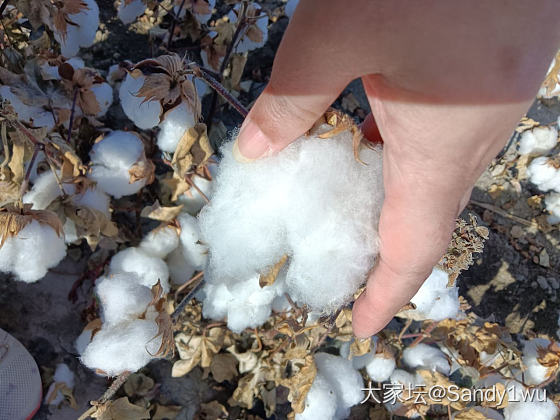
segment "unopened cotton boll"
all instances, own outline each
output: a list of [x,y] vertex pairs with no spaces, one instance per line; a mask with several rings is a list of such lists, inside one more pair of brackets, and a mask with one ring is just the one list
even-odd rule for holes
[[403,360],[406,365],[411,368],[421,368],[439,372],[445,375],[448,375],[450,371],[450,363],[446,356],[438,348],[422,343],[420,343],[412,347],[407,347],[403,352]]
[[180,105],[174,108],[166,114],[164,119],[160,126],[160,132],[158,133],[157,142],[159,148],[163,151],[171,153],[175,152],[178,144],[186,130],[187,130],[195,125],[194,114],[189,109],[187,103],[183,101]]
[[86,5],[78,13],[74,14],[68,15],[68,19],[71,23],[66,25],[67,29],[66,34],[62,34],[56,30],[53,31],[56,41],[60,43],[62,56],[71,57],[76,55],[81,47],[88,47],[92,45],[95,38],[95,34],[99,26],[99,9],[95,0],[81,0]]
[[164,259],[179,246],[179,238],[177,230],[173,227],[167,226],[163,226],[152,230],[144,237],[139,246],[143,251],[152,256]]
[[145,80],[145,76],[134,77],[129,74],[127,74],[119,89],[119,96],[122,108],[127,117],[132,120],[135,125],[141,129],[149,129],[154,127],[160,123],[160,114],[162,110],[160,103],[156,100],[145,100],[146,97],[136,96],[137,92],[142,88]]
[[519,143],[519,153],[524,154],[543,154],[553,149],[557,143],[558,137],[558,131],[556,127],[539,126],[523,132]]
[[556,224],[560,223],[560,193],[553,192],[545,195],[545,201],[546,209],[550,214],[547,219],[549,224]]
[[140,248],[130,247],[119,252],[112,257],[109,269],[111,274],[122,273],[134,273],[138,276],[140,284],[150,288],[154,286],[159,281],[165,293],[169,291],[169,285],[168,281],[169,273],[167,265],[162,259],[148,254]]
[[[249,5],[255,16],[254,23],[261,34],[259,40],[251,40],[246,29],[235,47],[235,52],[241,54],[264,46],[268,38],[268,15],[263,11],[261,6],[254,2]],[[233,10],[228,13],[228,18],[233,24],[237,24],[238,18],[238,13],[241,13],[241,4],[236,4],[233,9]]]
[[446,272],[436,267],[411,300],[411,301],[417,308],[403,312],[403,316],[416,320],[421,320],[430,319],[435,321],[439,321],[448,318],[456,318],[460,311],[459,307],[458,288],[455,286],[447,287],[449,277]]
[[538,187],[541,191],[546,192],[553,190],[560,193],[560,168],[555,167],[554,163],[546,157],[542,156],[534,159],[527,168],[527,174],[530,181]]
[[106,136],[100,141],[94,144],[90,153],[92,168],[90,178],[97,182],[98,187],[108,194],[116,198],[133,194],[137,192],[146,185],[146,178],[138,179],[131,183],[131,176],[130,171],[134,165],[140,162],[145,162],[144,147],[142,141],[133,133],[122,131],[113,131]]
[[96,117],[100,117],[104,116],[110,107],[113,102],[113,89],[108,83],[104,82],[102,83],[98,83],[93,85],[90,89],[94,94],[98,103],[100,108],[100,112],[96,114]]
[[55,123],[53,115],[50,111],[38,106],[24,104],[11,90],[9,86],[4,85],[0,87],[0,98],[9,101],[14,110],[17,114],[19,120],[27,123],[33,127],[39,128],[43,127],[50,131],[54,127]]
[[117,16],[121,20],[124,25],[128,24],[134,21],[138,17],[144,13],[146,9],[146,5],[144,0],[133,0],[129,2],[125,0],[121,0],[118,10]]
[[187,213],[183,213],[177,217],[180,227],[180,237],[181,249],[185,258],[185,260],[197,270],[200,270],[204,268],[206,264],[208,256],[208,248],[204,245],[200,243],[200,231],[197,219]]
[[91,369],[99,369],[109,376],[116,376],[125,371],[135,372],[145,366],[154,356],[158,351],[163,340],[158,334],[158,326],[153,320],[145,319],[137,319],[129,322],[123,322],[110,327],[104,326],[94,337],[83,353],[81,359],[82,363]]
[[286,255],[290,256],[286,280],[286,289],[292,299],[317,311],[333,311],[349,300],[364,281],[374,262],[378,249],[377,225],[383,198],[383,191],[380,150],[363,149],[360,156],[366,165],[356,162],[353,152],[351,133],[344,132],[327,140],[313,136],[300,138],[278,154],[249,163],[239,163],[232,155],[230,142],[222,148],[223,157],[213,181],[212,201],[199,213],[201,239],[209,247],[209,261],[205,276],[206,281],[232,283],[265,271]]
[[56,387],[64,384],[68,390],[72,390],[74,387],[74,374],[66,364],[61,363],[56,366],[55,372],[53,376],[53,382],[50,386],[46,394],[45,399],[45,403],[55,406],[62,402],[65,398],[61,390]]
[[127,272],[114,274],[108,276],[102,277],[97,280],[96,293],[101,303],[104,325],[109,326],[137,318],[145,312],[153,297],[150,288],[141,284],[141,281],[136,274]]
[[4,243],[0,248],[0,271],[13,273],[17,279],[29,283],[34,282],[45,276],[49,268],[56,266],[66,255],[66,245],[63,237],[59,236],[51,226],[32,220],[17,235],[6,238]]

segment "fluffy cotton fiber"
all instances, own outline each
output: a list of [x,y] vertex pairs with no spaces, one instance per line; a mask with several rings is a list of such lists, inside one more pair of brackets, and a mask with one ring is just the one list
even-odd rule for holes
[[145,159],[143,143],[138,136],[133,133],[122,131],[113,131],[106,136],[100,141],[95,143],[90,153],[92,168],[90,178],[97,182],[98,187],[113,197],[118,198],[138,192],[146,183],[145,178],[131,182],[131,175],[129,171],[135,164]]
[[160,125],[160,131],[157,138],[158,147],[162,150],[170,153],[174,152],[184,132],[195,125],[194,114],[189,109],[187,103],[183,101],[182,103],[167,113],[163,121]]
[[560,223],[560,193],[553,192],[545,195],[545,201],[546,209],[551,213],[547,219],[550,224],[555,224]]
[[134,78],[128,73],[119,89],[119,96],[122,108],[127,117],[132,120],[135,125],[141,129],[148,129],[154,127],[160,123],[160,114],[162,110],[159,101],[153,100],[145,101],[146,97],[136,96],[136,95],[143,85],[145,80],[145,76],[141,76]]
[[449,277],[446,272],[438,268],[434,268],[431,274],[418,291],[411,301],[416,307],[416,309],[403,312],[403,316],[411,319],[420,320],[430,319],[435,321],[439,321],[448,318],[456,318],[460,311],[459,307],[458,288],[455,286],[451,287],[447,287]]
[[73,23],[67,25],[67,30],[66,34],[62,34],[54,29],[54,38],[60,43],[62,55],[69,57],[75,56],[78,52],[80,47],[88,47],[92,45],[95,38],[95,34],[99,25],[99,9],[95,0],[81,0],[87,6],[76,14],[69,15],[68,20]]
[[362,165],[354,160],[351,135],[344,132],[331,139],[301,138],[277,155],[246,164],[237,162],[232,155],[230,142],[222,148],[223,158],[214,181],[214,191],[210,204],[203,209],[199,216],[202,241],[209,247],[209,262],[204,278],[211,283],[234,283],[264,271],[286,255],[290,257],[286,283],[288,293],[297,303],[309,305],[312,310],[331,311],[347,301],[362,283],[373,264],[378,250],[377,225],[383,194],[380,150],[363,149],[361,157],[368,165]]
[[179,238],[177,230],[173,227],[169,226],[162,226],[150,231],[143,239],[139,246],[141,250],[142,250],[148,254],[160,258],[165,258],[179,246]]
[[540,338],[536,338],[532,340],[525,341],[523,349],[523,355],[522,360],[526,369],[523,374],[524,383],[528,385],[538,385],[540,384],[548,379],[548,368],[542,365],[538,361],[539,356],[538,351],[539,347],[545,349],[547,348],[551,341]]
[[437,371],[445,375],[450,374],[450,364],[446,356],[437,348],[421,343],[415,346],[406,348],[403,352],[403,360],[406,365],[412,369],[419,368]]
[[305,408],[303,412],[295,415],[297,420],[336,419],[343,419],[348,417],[351,407],[361,402],[364,398],[363,390],[364,386],[362,378],[358,371],[353,367],[351,362],[341,357],[325,353],[318,353],[314,356],[317,367],[317,374],[311,387],[306,397]]
[[558,168],[546,157],[542,156],[534,159],[529,165],[527,169],[527,174],[530,181],[538,187],[541,191],[546,192],[552,190],[560,193],[560,168]]
[[110,274],[125,273],[133,273],[138,276],[141,284],[149,288],[155,285],[159,280],[162,287],[165,292],[169,292],[169,285],[168,281],[169,273],[166,263],[160,258],[148,254],[142,248],[130,247],[119,252],[112,257],[110,265]]
[[35,220],[31,220],[15,237],[8,237],[0,249],[0,271],[13,273],[19,280],[30,283],[38,280],[45,276],[49,268],[56,266],[64,257],[66,253],[66,246],[64,241],[64,237],[59,236],[52,227],[46,224],[42,224]]
[[0,86],[0,98],[9,101],[17,115],[19,120],[27,122],[30,125],[37,128],[44,127],[50,130],[53,128],[55,123],[54,118],[51,112],[38,106],[28,105],[23,103],[11,90],[10,86],[3,85],[5,86]]
[[533,130],[528,130],[522,133],[519,145],[519,153],[524,154],[543,154],[553,149],[557,143],[558,135],[558,131],[556,127],[539,126],[532,129]]

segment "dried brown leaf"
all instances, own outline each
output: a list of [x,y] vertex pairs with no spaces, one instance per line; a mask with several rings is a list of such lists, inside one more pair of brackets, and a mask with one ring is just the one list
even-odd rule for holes
[[140,216],[163,222],[170,222],[176,219],[176,218],[180,213],[183,207],[183,204],[176,206],[162,207],[157,199],[153,205],[144,207],[141,212]]
[[104,404],[98,406],[96,412],[90,415],[92,417],[101,420],[144,420],[150,419],[150,415],[149,410],[129,402],[128,397],[123,397],[113,401],[109,401]]
[[261,288],[263,287],[272,285],[275,281],[280,271],[286,263],[288,259],[288,255],[283,255],[277,263],[272,266],[268,271],[263,274],[261,274],[259,280],[259,284]]
[[219,383],[226,381],[231,381],[238,375],[237,366],[237,360],[235,356],[231,354],[227,353],[221,353],[215,355],[212,359],[210,366],[210,370],[215,381]]
[[190,128],[185,132],[180,140],[172,160],[172,165],[178,177],[183,178],[189,173],[205,165],[214,152],[211,146],[208,138],[205,124],[201,123],[197,123],[194,127]]

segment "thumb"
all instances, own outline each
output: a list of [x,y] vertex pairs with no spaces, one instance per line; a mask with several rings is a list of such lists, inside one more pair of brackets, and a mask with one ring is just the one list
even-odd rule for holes
[[[342,66],[336,54],[326,52],[322,46],[326,44],[324,31],[309,30],[320,17],[312,15],[315,9],[309,8],[307,2],[302,2],[291,21],[279,47],[273,66],[270,82],[253,106],[243,124],[234,147],[234,154],[239,161],[248,161],[272,154],[282,149],[309,130],[324,113],[353,78],[346,67]],[[334,40],[331,48],[335,51],[338,47]]]

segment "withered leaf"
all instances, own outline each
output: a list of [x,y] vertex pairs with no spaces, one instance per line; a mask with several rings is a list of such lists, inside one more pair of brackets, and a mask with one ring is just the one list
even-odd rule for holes
[[14,237],[30,223],[35,220],[41,224],[49,225],[59,236],[63,236],[63,231],[62,224],[56,214],[47,210],[31,210],[31,205],[24,205],[22,209],[12,206],[7,206],[0,209],[0,249],[9,237]]
[[259,282],[260,287],[270,286],[274,283],[280,271],[287,261],[289,256],[285,255],[266,272],[260,275]]
[[175,419],[180,412],[184,408],[180,406],[167,406],[156,404],[156,410],[151,420],[170,420]]
[[298,371],[289,378],[280,380],[280,384],[288,388],[289,392],[288,399],[291,403],[293,409],[295,413],[302,413],[305,407],[305,400],[308,392],[311,387],[317,373],[317,369],[312,355],[308,354],[303,361],[303,364],[300,366]]
[[469,408],[459,412],[455,414],[453,418],[456,420],[491,420],[496,418],[494,416],[490,417],[484,414],[484,409],[478,410],[474,408]]
[[178,177],[182,178],[192,171],[205,165],[214,152],[211,146],[208,138],[205,124],[201,123],[197,123],[194,127],[189,128],[183,135],[173,156],[172,165]]
[[155,177],[155,164],[151,160],[146,158],[144,152],[141,157],[135,164],[130,167],[128,172],[130,176],[129,183],[133,183],[140,180],[146,180],[146,185],[150,184],[154,181]]
[[129,402],[128,397],[123,397],[116,400],[108,402],[97,407],[96,413],[91,414],[91,417],[101,420],[144,420],[150,419],[150,415],[149,410]]
[[227,353],[221,353],[215,355],[212,359],[210,366],[210,370],[215,381],[219,383],[226,381],[230,381],[238,375],[237,366],[237,360],[235,356],[231,354]]
[[128,378],[126,382],[124,383],[123,388],[128,397],[141,396],[145,396],[154,387],[155,383],[153,379],[147,376],[142,373],[132,373]]
[[170,222],[176,219],[176,218],[180,213],[183,207],[183,205],[164,207],[161,206],[157,199],[153,205],[144,207],[141,212],[140,216],[151,219],[164,222]]

